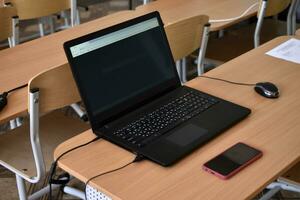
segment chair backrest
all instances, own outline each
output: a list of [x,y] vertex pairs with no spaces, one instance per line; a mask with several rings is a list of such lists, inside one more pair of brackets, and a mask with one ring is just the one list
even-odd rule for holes
[[13,28],[12,19],[15,15],[16,17],[16,11],[14,7],[0,7],[0,41],[7,39],[12,36],[12,26]]
[[[265,12],[264,17],[274,16],[278,14],[288,7],[291,1],[292,0],[268,0],[267,2],[267,6]],[[259,0],[259,10],[262,8],[262,0]],[[258,11],[257,17],[259,18],[259,14],[260,12]]]
[[29,91],[38,87],[39,91],[39,113],[42,114],[77,102],[81,99],[70,69],[69,64],[64,64],[64,65],[47,70],[39,74],[32,78],[29,82]]
[[61,11],[66,10],[71,8],[71,1],[69,0],[10,0],[14,7],[16,7],[18,13],[19,19],[23,20],[26,19],[31,19],[38,18],[51,15]]
[[173,23],[165,25],[165,29],[172,53],[175,61],[180,59],[190,54],[194,51],[200,47],[201,43],[202,36],[204,28],[204,25],[208,23],[208,16],[204,15],[200,15],[177,21]]

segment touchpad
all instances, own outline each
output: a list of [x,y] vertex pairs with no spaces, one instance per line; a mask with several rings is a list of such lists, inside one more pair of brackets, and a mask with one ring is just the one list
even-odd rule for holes
[[188,124],[182,127],[183,128],[178,129],[166,138],[166,140],[171,142],[180,146],[185,146],[202,137],[208,133],[209,132],[205,129],[193,124]]

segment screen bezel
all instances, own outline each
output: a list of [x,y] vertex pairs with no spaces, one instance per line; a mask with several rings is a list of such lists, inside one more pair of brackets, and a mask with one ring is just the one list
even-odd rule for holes
[[[176,67],[167,38],[166,34],[163,27],[163,23],[159,14],[157,11],[138,17],[110,27],[94,32],[72,40],[65,42],[63,46],[68,60],[70,65],[71,70],[80,94],[87,111],[88,117],[92,126],[92,130],[98,129],[103,127],[107,124],[115,120],[152,101],[159,96],[160,96],[181,86],[181,83],[177,72]],[[79,79],[79,74],[75,67],[73,69],[74,61],[70,48],[81,43],[91,40],[127,27],[152,18],[157,18],[159,24],[159,28],[163,37],[163,40],[167,43],[165,43],[168,56],[171,60],[172,66],[173,72],[175,76],[168,81],[164,82],[158,86],[124,102],[110,109],[95,115],[94,116],[87,99],[87,95],[84,90],[81,86]],[[133,104],[121,112],[118,110],[125,105],[130,105],[128,104]],[[156,91],[156,95],[151,95]]]

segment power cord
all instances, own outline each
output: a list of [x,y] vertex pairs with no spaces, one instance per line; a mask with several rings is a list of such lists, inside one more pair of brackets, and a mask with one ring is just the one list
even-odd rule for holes
[[23,84],[25,85],[22,85],[18,87],[12,89],[8,91],[4,92],[1,94],[0,95],[0,112],[7,104],[7,98],[8,94],[12,92],[28,86],[28,84]]
[[259,4],[257,3],[255,3],[252,5],[247,9],[239,16],[231,18],[225,19],[213,19],[209,20],[209,23],[217,23],[228,22],[232,21],[237,20],[243,17],[253,8]]
[[48,182],[49,184],[49,199],[52,200],[52,184],[60,184],[64,186],[65,185],[69,182],[70,178],[68,173],[67,175],[67,173],[60,176],[56,179],[53,178],[55,174],[57,166],[57,162],[65,155],[75,150],[88,145],[102,138],[101,136],[97,136],[97,137],[90,141],[86,143],[80,145],[68,150],[60,155],[52,164],[50,170],[50,174]]
[[94,176],[90,178],[86,181],[84,190],[85,194],[85,199],[87,199],[87,195],[86,191],[88,183],[92,180],[99,177],[107,174],[112,173],[116,171],[120,170],[136,162],[142,161],[144,158],[143,156],[138,154],[132,161],[120,167],[104,172]]
[[237,85],[250,86],[255,86],[256,84],[251,83],[247,83],[235,82],[223,79],[212,77],[207,76],[203,75],[199,76],[200,77],[210,79],[224,82]]

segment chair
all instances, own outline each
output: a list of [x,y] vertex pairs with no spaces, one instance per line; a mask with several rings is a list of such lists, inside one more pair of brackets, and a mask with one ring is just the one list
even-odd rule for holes
[[[257,16],[258,19],[257,22],[254,35],[254,46],[255,48],[259,46],[260,42],[260,38],[261,28],[263,23],[263,19],[266,17],[275,16],[287,8],[290,4],[290,0],[279,0],[281,1],[275,0],[260,0],[260,4]],[[290,12],[291,13],[293,13],[293,6],[290,7],[292,8]],[[290,21],[288,20],[289,22],[287,23],[289,28]],[[287,18],[290,19],[290,16]],[[292,2],[294,2],[294,3],[298,0]]]
[[15,8],[9,6],[1,7],[0,5],[0,25],[1,29],[0,34],[0,41],[7,39],[8,39],[9,45],[9,47],[12,47],[16,45],[17,43],[16,37],[17,35],[17,29],[16,27],[18,23],[18,20]]
[[295,33],[296,36],[300,36],[300,29],[298,29]]
[[[287,35],[287,28],[292,20],[288,20],[295,15],[295,6],[291,6],[289,10],[290,15],[288,17],[287,23],[276,20],[270,17],[274,17],[278,14],[284,10],[290,5],[291,1],[289,0],[259,0],[259,7],[257,15],[257,22],[253,24],[241,24],[237,27],[231,27],[229,31],[223,37],[219,38],[211,38],[208,45],[207,53],[207,57],[216,60],[225,62],[238,56],[250,50],[259,46],[260,44],[270,40],[280,35]],[[292,1],[292,5],[296,3],[296,1]]]
[[[19,19],[21,20],[34,19],[39,19],[39,24],[40,36],[44,36],[45,34],[44,29],[44,25],[46,17],[60,12],[63,11],[70,9],[71,11],[71,26],[75,26],[76,25],[78,20],[77,14],[76,0],[10,0],[9,2],[13,4],[14,7],[16,7]],[[49,20],[51,32],[54,32],[54,26],[52,20],[48,17],[48,22]]]
[[33,184],[41,183],[45,178],[45,174],[53,160],[53,152],[57,145],[66,140],[88,129],[89,125],[76,118],[68,117],[58,109],[80,100],[78,92],[67,64],[62,66],[43,72],[31,79],[29,83],[28,109],[29,115],[29,122],[7,133],[0,136],[0,164],[12,172],[15,173],[20,200],[31,199],[37,199],[50,190],[46,187],[28,197],[26,195],[25,180]]
[[[199,48],[198,65],[197,67],[198,75],[202,74],[204,70],[203,67],[203,60],[205,55],[208,38],[210,24],[208,24],[208,16],[200,15],[189,18],[177,21],[170,24],[165,25],[165,29],[166,33],[174,59],[176,62],[178,72],[181,78],[181,82],[186,82],[186,67],[184,58],[192,53]],[[180,63],[180,59],[183,59],[182,66]]]

